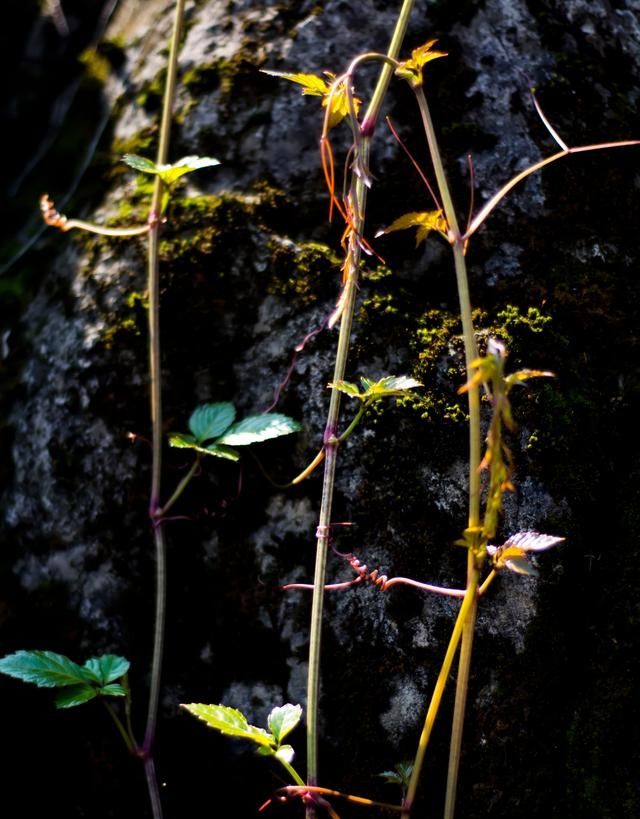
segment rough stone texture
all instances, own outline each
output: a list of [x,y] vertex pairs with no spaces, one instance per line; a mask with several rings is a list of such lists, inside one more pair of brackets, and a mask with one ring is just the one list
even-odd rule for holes
[[[512,441],[518,489],[505,503],[503,533],[536,528],[568,536],[561,549],[538,557],[539,579],[501,578],[480,608],[460,790],[460,817],[609,817],[639,814],[637,778],[637,744],[638,504],[638,343],[637,158],[632,149],[571,159],[522,184],[473,239],[468,253],[479,331],[502,334],[510,346],[512,366],[552,367],[557,382],[537,385],[514,399],[520,429]],[[386,2],[202,2],[189,4],[172,157],[191,152],[218,156],[224,165],[193,176],[164,233],[162,256],[166,430],[182,429],[197,402],[233,399],[244,414],[269,407],[302,338],[320,328],[338,292],[340,228],[328,226],[317,151],[318,101],[256,70],[339,72],[362,49],[385,49],[397,8]],[[145,512],[149,477],[143,242],[85,241],[48,233],[36,252],[18,262],[37,287],[20,317],[6,316],[4,418],[2,602],[3,648],[50,648],[81,659],[96,651],[117,651],[131,658],[137,725],[143,717],[153,598],[153,555]],[[168,818],[214,812],[248,818],[278,783],[271,768],[178,712],[180,701],[227,702],[262,720],[272,699],[304,700],[310,594],[278,590],[281,583],[310,581],[321,477],[288,491],[272,488],[248,457],[241,471],[226,462],[210,463],[175,509],[183,518],[168,525],[170,579],[166,662],[158,756]],[[435,238],[416,251],[409,235],[376,244],[393,272],[389,276],[370,261],[361,288],[350,375],[412,372],[426,383],[422,400],[380,409],[343,449],[334,518],[354,525],[337,529],[336,548],[386,572],[458,586],[464,582],[464,552],[450,546],[465,525],[466,435],[456,391],[462,379],[456,296],[449,256]],[[547,117],[570,145],[637,135],[640,3],[491,1],[464,4],[417,2],[406,50],[436,36],[451,56],[428,67],[427,89],[462,214],[468,197],[466,153],[472,151],[478,203],[512,174],[557,149],[533,108],[527,88],[535,84]],[[327,785],[388,800],[397,796],[374,775],[411,756],[458,603],[408,590],[361,587],[327,596],[322,709],[322,778]],[[123,754],[98,708],[53,715],[47,696],[3,679],[4,724],[14,750],[7,791],[30,788],[31,816],[46,809],[94,818],[148,814],[140,771]],[[145,215],[131,175],[111,170],[122,150],[153,153],[159,89],[172,3],[121,1],[105,37],[124,45],[99,93],[113,115],[75,207],[98,221],[118,217],[130,201],[134,221]],[[336,333],[324,331],[310,339],[297,357],[277,408],[304,421],[303,435],[261,446],[261,460],[277,481],[286,481],[312,458],[321,442]],[[429,207],[427,194],[392,139],[382,129],[372,165],[379,180],[370,198],[370,235],[404,211]],[[417,815],[440,809],[448,730],[443,718],[435,734]],[[425,152],[409,93],[395,89],[388,108],[411,149],[424,162]],[[179,480],[188,461],[179,450],[166,452],[165,491]],[[331,556],[330,579],[353,576],[345,560]],[[302,756],[303,736],[292,737]]]

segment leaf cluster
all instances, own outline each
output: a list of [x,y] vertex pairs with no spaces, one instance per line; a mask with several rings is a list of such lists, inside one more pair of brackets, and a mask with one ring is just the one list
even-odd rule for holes
[[251,725],[244,714],[237,709],[224,705],[202,704],[193,703],[181,705],[190,713],[205,722],[208,726],[226,735],[248,740],[258,746],[258,753],[265,756],[275,756],[279,761],[290,765],[294,757],[294,751],[291,745],[283,744],[283,740],[297,725],[301,719],[302,709],[300,705],[287,704],[273,708],[267,719],[267,729]]
[[169,436],[169,444],[174,447],[192,449],[203,455],[210,455],[238,462],[240,454],[235,447],[248,445],[300,431],[301,425],[289,417],[279,413],[265,413],[247,417],[235,423],[236,411],[232,402],[218,402],[205,404],[197,407],[190,417],[188,423],[190,434],[174,433]]
[[126,685],[116,682],[127,674],[130,664],[125,658],[114,655],[106,655],[90,658],[81,666],[63,655],[47,651],[22,651],[0,658],[0,673],[46,688],[60,688],[65,689],[57,694],[55,704],[57,708],[67,708],[79,705],[99,696],[109,696],[122,697],[127,695]]
[[384,398],[401,396],[407,391],[423,385],[409,376],[385,376],[376,382],[364,377],[360,377],[361,390],[356,384],[342,380],[330,383],[329,387],[337,390],[368,405],[373,402]]

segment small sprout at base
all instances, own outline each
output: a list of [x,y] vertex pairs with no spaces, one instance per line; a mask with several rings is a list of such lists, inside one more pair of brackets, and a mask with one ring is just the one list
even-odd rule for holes
[[402,785],[403,791],[408,787],[414,766],[412,761],[404,761],[397,764],[396,765],[393,770],[384,771],[378,774],[378,776],[384,779],[386,783]]
[[527,553],[544,551],[564,541],[564,537],[552,536],[530,531],[524,531],[511,536],[502,546],[498,547],[491,545],[487,545],[487,554],[491,557],[495,570],[507,568],[515,573],[532,576],[537,576],[538,572],[530,563],[527,557]]

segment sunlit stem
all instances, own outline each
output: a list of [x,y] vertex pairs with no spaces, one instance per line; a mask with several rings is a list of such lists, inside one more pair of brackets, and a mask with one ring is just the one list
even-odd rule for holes
[[428,709],[420,739],[412,773],[403,805],[402,819],[408,819],[414,801],[427,747],[440,706],[450,671],[471,609],[475,603],[477,587],[471,584],[467,589],[451,635],[446,654],[437,679]]
[[278,793],[290,795],[298,795],[302,796],[307,793],[310,793],[342,799],[355,804],[365,807],[375,807],[396,812],[403,810],[400,806],[393,804],[380,802],[363,797],[343,793],[339,791],[327,788],[314,786],[307,786],[303,785],[303,787],[289,786],[280,789]]
[[[149,359],[152,436],[152,468],[149,513],[153,526],[156,560],[156,593],[153,648],[150,690],[143,748],[145,771],[154,817],[159,819],[162,815],[153,756],[157,719],[164,641],[166,605],[166,549],[163,528],[159,520],[162,459],[162,419],[159,296],[159,232],[164,184],[160,177],[156,175],[149,218],[148,250],[149,334]],[[179,45],[183,19],[185,0],[176,0],[172,34],[170,45],[157,158],[157,164],[166,164],[167,160],[176,83]]]
[[[332,390],[324,437],[325,451],[325,469],[318,531],[311,620],[307,696],[307,784],[317,786],[318,770],[318,706],[320,679],[320,651],[325,578],[337,457],[340,391]],[[339,337],[333,379],[334,384],[344,379],[348,355],[357,288],[360,259],[359,237],[363,231],[366,209],[366,188],[360,179],[353,181],[354,199],[354,224],[349,243],[347,262],[345,267],[344,306],[340,321]],[[392,67],[385,64],[378,79],[371,102],[364,118],[362,129],[361,155],[366,167],[370,151],[370,142],[392,74]],[[403,0],[402,5],[387,55],[396,60],[405,35],[414,0]],[[307,806],[307,819],[315,816],[315,808]]]
[[278,760],[287,771],[295,783],[300,786],[305,786],[305,782],[292,765],[280,756],[275,755]]
[[111,237],[128,237],[145,234],[150,229],[148,224],[140,226],[124,228],[111,228],[102,226],[76,219],[68,219],[57,226],[64,232],[74,229],[79,229],[96,234]]
[[[467,380],[470,381],[473,374],[471,364],[477,357],[477,352],[465,257],[465,238],[461,235],[432,120],[422,85],[417,85],[414,89],[421,115],[448,228],[448,235],[453,251],[464,341]],[[479,570],[474,553],[469,549],[467,565],[467,587],[463,607],[464,617],[458,621],[461,629],[462,641],[452,728],[452,736],[447,785],[447,797],[456,788],[471,656],[477,606],[476,592],[479,580]],[[480,404],[478,386],[474,384],[468,390],[469,420],[469,494],[468,527],[473,530],[480,525],[480,479],[479,470],[481,450],[480,419]],[[425,752],[419,748],[411,780],[415,792]],[[408,800],[409,808],[414,797]],[[453,814],[445,812],[447,818]],[[428,712],[425,730],[429,720]]]

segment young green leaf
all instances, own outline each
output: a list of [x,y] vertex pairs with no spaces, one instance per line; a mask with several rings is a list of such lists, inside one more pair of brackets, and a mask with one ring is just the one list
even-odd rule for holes
[[218,160],[210,157],[188,156],[184,157],[172,164],[158,164],[146,158],[132,154],[125,154],[122,159],[126,164],[140,172],[160,176],[167,186],[171,186],[182,176],[202,168],[215,166],[220,164]]
[[398,784],[404,787],[408,787],[409,781],[414,767],[412,762],[407,761],[405,762],[401,762],[396,765],[394,770],[387,770],[377,775],[384,778],[386,782],[393,784]]
[[232,447],[216,443],[208,444],[205,448],[195,447],[202,453],[229,460],[236,462],[240,459],[240,453]]
[[417,228],[416,239],[416,248],[425,240],[431,231],[436,231],[446,238],[448,226],[445,218],[440,210],[427,212],[410,212],[399,217],[389,226],[377,232],[376,237],[404,229]]
[[243,446],[286,435],[299,431],[302,428],[300,424],[287,416],[277,413],[266,413],[260,415],[250,416],[234,424],[220,437],[216,439],[216,444],[227,444],[235,446]]
[[173,433],[169,435],[169,445],[176,448],[189,448],[198,449],[197,443],[195,437],[193,436],[180,433]]
[[71,708],[80,705],[93,699],[98,695],[97,689],[89,685],[74,685],[66,687],[56,694],[55,701],[55,707],[59,709]]
[[295,754],[293,747],[290,745],[282,745],[276,750],[275,755],[278,759],[286,764],[290,765],[293,761]]
[[[332,91],[336,76],[330,72],[324,72],[327,80],[317,75],[304,73],[290,73],[264,70],[260,71],[265,74],[290,81],[302,86],[302,94],[322,97],[323,108],[330,104],[329,128],[333,128],[346,116],[350,114],[346,90],[343,83]],[[355,113],[357,114],[361,104],[361,99],[352,96]]]
[[289,703],[282,706],[275,707],[268,716],[268,727],[273,735],[276,742],[279,745],[287,734],[296,727],[300,720],[302,715],[302,707],[299,705],[293,705]]
[[125,154],[121,159],[128,165],[139,172],[153,174],[158,173],[158,167],[156,163],[144,157],[133,154]]
[[100,685],[105,686],[124,676],[128,672],[130,665],[129,661],[122,657],[111,655],[102,655],[102,656],[91,658],[85,662],[84,668],[88,670],[95,675],[96,680]]
[[362,399],[362,396],[356,384],[342,380],[335,382],[329,382],[328,387],[335,389],[351,397]]
[[433,45],[438,41],[434,39],[413,50],[411,58],[401,63],[395,71],[396,75],[409,81],[412,86],[417,87],[422,85],[422,71],[424,66],[432,60],[447,56],[447,53],[432,50]]
[[195,438],[197,444],[201,444],[205,441],[219,438],[233,423],[236,413],[234,405],[228,401],[201,405],[193,412],[188,422],[189,428]]
[[249,724],[245,716],[239,710],[223,705],[193,704],[183,704],[182,707],[211,727],[226,735],[247,739],[260,745],[270,747],[275,744],[274,736],[265,730]]
[[111,683],[104,686],[97,691],[100,696],[111,696],[122,697],[127,695],[127,691],[122,685],[115,683]]
[[93,673],[70,660],[66,656],[46,651],[20,651],[0,659],[0,672],[26,682],[32,683],[40,687],[59,687],[77,685],[83,685],[95,681]]
[[361,382],[364,390],[363,398],[380,398],[400,395],[404,392],[411,389],[423,386],[419,381],[407,376],[385,376],[375,383],[365,378],[361,378]]

